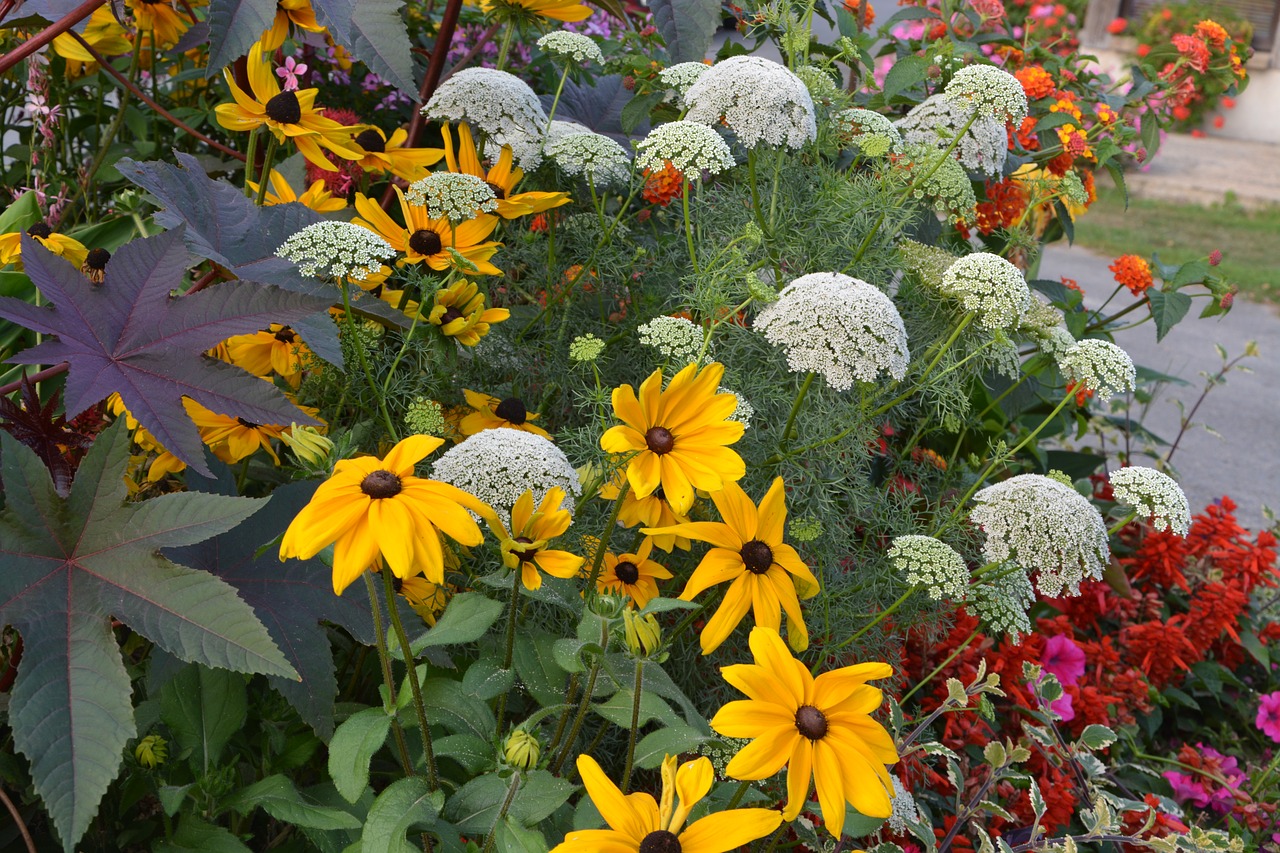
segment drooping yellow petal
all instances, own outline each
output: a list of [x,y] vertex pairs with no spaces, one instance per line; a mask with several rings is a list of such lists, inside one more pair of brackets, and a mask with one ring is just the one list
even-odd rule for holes
[[682,853],[726,853],[768,835],[779,827],[783,819],[782,813],[771,809],[755,808],[745,808],[711,814],[696,821],[678,836]]
[[613,782],[604,773],[593,757],[581,753],[576,760],[577,769],[589,796],[605,821],[613,830],[626,836],[638,844],[648,833],[647,823]]

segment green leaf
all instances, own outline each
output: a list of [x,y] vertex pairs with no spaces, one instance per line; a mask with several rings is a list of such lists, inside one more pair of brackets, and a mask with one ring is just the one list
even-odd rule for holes
[[[486,834],[494,824],[501,804],[506,798],[511,780],[492,773],[473,779],[464,785],[449,799],[444,814],[464,834]],[[575,790],[576,786],[543,770],[535,770],[521,777],[520,787],[512,801],[508,811],[509,818],[523,826],[535,825],[544,820],[564,804]]]
[[28,190],[7,206],[0,214],[0,234],[24,231],[31,226],[41,221],[41,212],[35,191]]
[[221,753],[232,736],[244,726],[247,714],[247,695],[243,676],[224,670],[215,670],[193,664],[187,666],[166,684],[160,694],[161,718],[173,733],[179,749],[190,753],[189,761],[197,776],[205,774],[218,763]]
[[209,824],[195,817],[188,815],[183,817],[171,840],[159,842],[153,849],[154,853],[250,853],[249,848],[227,829]]
[[368,708],[353,715],[337,727],[329,746],[328,772],[338,791],[348,802],[355,803],[361,796],[368,784],[370,762],[374,754],[384,745],[391,723],[391,718],[380,708]]
[[623,132],[629,135],[648,120],[653,109],[663,101],[665,92],[653,92],[646,95],[635,96],[624,105],[621,111],[619,121]]
[[914,86],[924,80],[929,62],[925,57],[917,56],[910,56],[898,60],[890,69],[886,75],[883,90],[883,96],[887,102],[905,90]]
[[[603,717],[626,730],[630,730],[632,721],[634,690],[629,688],[616,691],[606,702],[592,704],[592,708]],[[657,719],[668,725],[679,725],[679,718],[666,702],[652,693],[641,692],[637,726],[643,726],[653,719]]]
[[1266,645],[1262,644],[1256,633],[1252,630],[1243,630],[1239,631],[1241,645],[1245,647],[1255,659],[1265,668],[1270,669],[1271,661],[1269,651]]
[[171,817],[176,814],[190,789],[194,787],[194,782],[180,786],[165,785],[158,788],[157,797],[165,814]]
[[711,46],[712,38],[720,23],[722,12],[721,0],[654,0],[649,4],[655,25],[663,37],[671,63],[703,60]]
[[1166,291],[1153,289],[1147,291],[1150,302],[1152,316],[1155,323],[1157,335],[1157,342],[1163,339],[1172,328],[1186,316],[1192,304],[1192,298],[1186,294],[1176,291]]
[[1084,748],[1092,750],[1105,748],[1115,742],[1117,737],[1114,731],[1105,725],[1095,724],[1090,724],[1083,729],[1078,739],[1077,743]]
[[1202,258],[1182,264],[1170,283],[1173,288],[1178,288],[1186,285],[1200,282],[1204,280],[1211,269],[1207,259]]
[[711,737],[687,725],[679,724],[664,728],[646,735],[638,742],[635,752],[635,765],[643,769],[652,769],[660,766],[665,756],[678,754],[691,751],[699,745],[708,741]]
[[493,660],[482,658],[470,666],[463,677],[462,686],[467,693],[482,700],[488,701],[510,691],[514,687],[515,674],[513,670],[499,668]]
[[12,625],[23,638],[26,650],[10,699],[9,716],[16,748],[31,760],[31,776],[67,850],[79,840],[119,767],[125,743],[136,734],[130,698],[130,685],[111,627],[112,616],[182,660],[221,668],[297,677],[254,613],[227,584],[211,575],[174,564],[157,553],[160,547],[192,544],[230,529],[263,506],[261,500],[182,493],[126,504],[125,470],[129,460],[129,436],[120,421],[99,436],[80,466],[67,499],[59,498],[45,466],[35,454],[5,433],[0,434],[6,507],[0,514],[0,624]]
[[208,15],[210,52],[205,77],[211,77],[232,61],[247,54],[250,48],[274,22],[277,6],[273,0],[210,0]]
[[457,734],[434,739],[434,752],[437,757],[448,757],[458,762],[472,776],[494,762],[494,750],[491,742],[470,734]]
[[499,824],[496,841],[496,849],[508,853],[548,853],[549,845],[541,832],[535,829],[522,827],[507,817]]
[[514,663],[523,685],[542,707],[557,705],[564,701],[567,683],[567,673],[556,663],[553,653],[553,648],[557,638],[550,633],[539,633],[521,639],[515,646]]
[[416,99],[418,87],[415,81],[410,41],[407,28],[399,10],[405,5],[401,0],[311,0],[318,23],[328,28],[335,41],[375,73]]
[[[459,682],[446,678],[432,678],[425,681],[422,686],[425,707],[432,723],[440,724],[453,733],[474,735],[481,738],[491,737],[496,721],[492,711],[486,702],[469,693]],[[418,667],[421,672],[425,667]]]
[[435,822],[444,804],[444,795],[440,790],[432,791],[424,777],[410,777],[396,781],[380,794],[368,814],[360,844],[360,853],[411,853],[419,848],[409,844],[405,836],[409,829],[416,826],[422,829],[428,828]]
[[676,610],[685,610],[696,609],[702,605],[693,602],[676,599],[659,597],[653,599],[640,611],[639,615],[645,615],[656,614]]
[[481,638],[500,616],[505,607],[503,603],[489,598],[480,593],[459,593],[449,603],[433,628],[420,637],[409,642],[415,658],[427,647],[471,643]]
[[259,806],[272,817],[302,828],[326,831],[353,829],[359,829],[362,825],[360,819],[341,809],[318,805],[307,801],[287,776],[277,774],[266,778],[239,791],[222,804],[246,816]]
[[846,805],[846,811],[843,831],[844,835],[856,838],[870,835],[875,832],[885,823],[885,819],[866,816],[850,805]]

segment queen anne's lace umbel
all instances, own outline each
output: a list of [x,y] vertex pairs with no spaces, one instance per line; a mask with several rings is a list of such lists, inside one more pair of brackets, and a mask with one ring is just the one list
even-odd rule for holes
[[433,465],[432,477],[460,488],[490,505],[509,527],[511,508],[525,491],[532,490],[537,505],[552,487],[561,487],[567,496],[561,508],[572,511],[575,497],[582,493],[577,473],[562,451],[550,440],[529,432],[506,428],[491,428],[477,433],[446,451]]
[[950,546],[936,538],[920,535],[907,535],[894,538],[888,553],[891,563],[898,572],[902,573],[908,583],[922,585],[933,600],[962,599],[968,588],[969,572],[963,557]]
[[276,251],[276,256],[294,262],[304,275],[340,279],[349,278],[360,281],[381,270],[384,261],[395,257],[395,251],[389,243],[369,230],[350,223],[337,221],[324,221],[306,227],[289,237]]
[[587,178],[597,187],[613,186],[627,183],[630,177],[630,162],[626,151],[619,143],[608,137],[588,131],[564,135],[547,145],[547,154],[566,175]]
[[[697,361],[702,350],[705,338],[703,329],[689,320],[681,317],[659,316],[639,327],[638,334],[641,343],[656,349],[678,370],[688,364]],[[703,359],[707,362],[712,361],[708,349],[708,355]]]
[[1028,611],[1035,598],[1035,593],[1027,574],[1017,566],[1005,565],[997,568],[990,577],[973,586],[971,603],[975,612],[990,630],[1006,633],[1014,643],[1020,642],[1022,635],[1032,633]]
[[665,123],[654,128],[637,146],[636,167],[654,173],[663,170],[668,162],[691,182],[700,181],[703,170],[715,175],[736,165],[730,148],[721,136],[709,126],[692,121],[683,120]]
[[1065,588],[1070,595],[1079,595],[1079,583],[1086,579],[1100,579],[1110,556],[1106,526],[1097,508],[1072,488],[1052,478],[1036,474],[1022,474],[984,488],[974,496],[975,506],[969,518],[986,534],[982,553],[990,563],[1012,562],[1030,572],[1037,572],[1037,589],[1047,597],[1059,597]]
[[564,30],[548,33],[539,38],[535,44],[545,52],[580,62],[593,62],[603,65],[604,57],[597,43],[587,36]]
[[514,75],[495,69],[475,67],[462,70],[445,80],[422,109],[424,117],[440,120],[465,121],[485,134],[495,146],[510,145],[516,164],[525,169],[534,169],[541,163],[543,136],[548,120],[537,96],[529,86]]
[[674,92],[678,99],[683,99],[689,88],[711,67],[701,62],[692,61],[673,64],[659,73],[659,80],[661,84]]
[[1168,530],[1180,536],[1186,536],[1190,530],[1191,518],[1188,500],[1178,483],[1165,474],[1154,469],[1145,467],[1125,467],[1111,473],[1109,479],[1116,501],[1137,510],[1140,516],[1150,519],[1155,529],[1162,531]]
[[816,138],[816,124],[812,98],[803,81],[781,64],[757,56],[735,56],[716,64],[700,75],[684,95],[688,120],[714,126],[722,123],[728,126],[747,149],[754,148],[761,143],[797,149]]
[[1028,113],[1028,103],[1025,91],[1020,81],[1013,75],[995,66],[975,64],[961,68],[944,89],[944,96],[950,101],[976,110],[980,116],[990,116],[1002,123],[1010,122],[1017,126]]
[[900,381],[905,376],[909,361],[908,339],[902,320],[892,300],[869,283],[838,273],[814,273],[796,279],[780,292],[777,300],[758,314],[754,327],[772,344],[785,350],[789,368],[797,373],[818,372],[836,390],[848,390],[855,381],[874,382],[883,372]]
[[877,112],[860,108],[850,108],[836,114],[832,119],[843,143],[856,146],[866,156],[878,157],[899,149],[903,141],[900,132],[887,117]]
[[960,300],[966,311],[974,312],[979,325],[989,330],[1008,329],[1018,322],[1031,302],[1030,290],[1022,273],[1015,265],[995,254],[980,252],[967,255],[953,263],[944,274],[940,289],[946,295]]
[[948,157],[939,161],[941,154],[936,148],[926,145],[909,145],[904,142],[901,154],[895,157],[894,162],[906,171],[908,179],[920,182],[912,191],[912,196],[918,200],[928,202],[937,212],[948,212],[952,221],[957,222],[970,218],[977,203],[971,182],[963,167],[955,159]]
[[[940,94],[932,96],[914,108],[895,124],[905,142],[945,149],[969,120],[973,109],[969,104],[955,102]],[[1005,122],[988,115],[982,115],[976,119],[955,146],[952,155],[967,171],[982,173],[989,177],[999,176],[1003,170],[1008,150]]]
[[1066,378],[1081,388],[1094,392],[1100,401],[1108,401],[1112,396],[1133,390],[1136,382],[1136,369],[1131,357],[1120,347],[1110,342],[1097,339],[1086,339],[1078,342],[1059,357],[1059,367]]
[[411,205],[428,208],[428,215],[433,219],[444,217],[455,223],[471,220],[481,213],[490,213],[497,210],[498,202],[492,186],[472,174],[447,172],[435,172],[410,184],[406,196]]

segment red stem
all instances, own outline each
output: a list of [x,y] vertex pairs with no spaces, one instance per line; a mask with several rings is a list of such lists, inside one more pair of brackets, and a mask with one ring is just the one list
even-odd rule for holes
[[61,34],[68,31],[75,25],[90,15],[106,1],[104,0],[86,0],[62,18],[37,34],[9,53],[0,58],[0,74],[4,74],[30,55],[36,52]]
[[0,396],[9,394],[20,389],[24,381],[35,383],[57,376],[67,371],[69,363],[63,362],[0,387]]
[[222,275],[219,269],[215,269],[208,272],[193,284],[183,295],[189,295],[199,291],[222,279]]

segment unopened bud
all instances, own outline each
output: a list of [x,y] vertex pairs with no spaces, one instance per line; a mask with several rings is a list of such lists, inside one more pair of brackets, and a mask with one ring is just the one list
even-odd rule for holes
[[1208,262],[1210,266],[1218,266],[1221,262],[1223,255],[1221,251],[1216,249],[1209,254]]
[[290,429],[281,432],[280,438],[293,452],[301,462],[314,466],[321,466],[327,462],[333,447],[333,442],[318,432],[315,427],[299,426],[296,422],[291,424]]
[[942,70],[940,66],[936,64],[932,64],[926,68],[926,76],[931,79],[938,79],[942,74]]
[[661,629],[654,615],[640,616],[632,610],[628,609],[623,615],[625,630],[625,640],[630,651],[636,658],[648,658],[654,655],[662,646],[662,640]]
[[536,737],[527,731],[516,729],[508,737],[504,745],[504,757],[507,764],[519,770],[529,770],[534,768],[538,762],[541,748],[540,743]]

